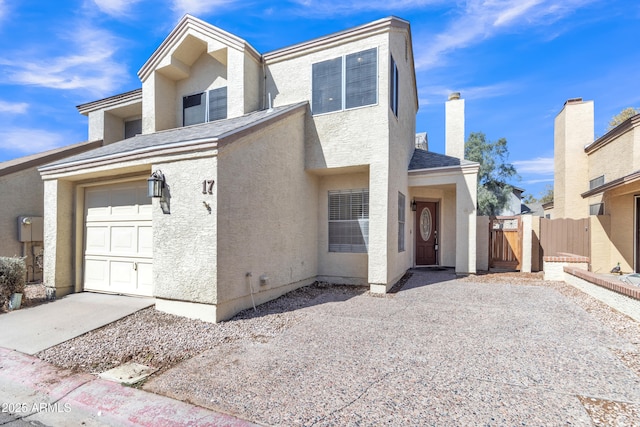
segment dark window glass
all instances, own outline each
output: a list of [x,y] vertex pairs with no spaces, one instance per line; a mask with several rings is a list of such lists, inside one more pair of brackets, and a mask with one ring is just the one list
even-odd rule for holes
[[213,121],[227,118],[227,87],[223,87],[215,89],[209,91],[209,121]]
[[352,54],[346,56],[345,77],[345,88],[346,92],[345,99],[345,109],[368,105],[377,103],[377,49],[373,48],[364,51]]
[[125,124],[125,139],[130,138],[138,134],[141,134],[142,128],[142,122],[141,118],[136,120],[126,121]]
[[342,57],[313,64],[312,69],[312,110],[314,114],[325,113],[342,109]]
[[206,119],[205,115],[206,113],[205,93],[192,95],[183,97],[183,126],[187,126],[200,123],[204,123]]

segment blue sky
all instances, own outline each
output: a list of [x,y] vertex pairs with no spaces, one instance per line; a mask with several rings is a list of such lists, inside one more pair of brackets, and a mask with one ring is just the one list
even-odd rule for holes
[[189,13],[243,38],[262,53],[395,14],[411,22],[420,102],[416,131],[428,132],[431,151],[444,152],[444,104],[450,91],[460,91],[466,102],[466,133],[481,131],[491,140],[507,138],[511,159],[523,179],[513,183],[536,195],[552,182],[553,120],[567,99],[577,97],[595,101],[595,135],[603,135],[610,118],[627,106],[640,107],[639,69],[640,3],[624,0],[603,1],[585,0],[352,0],[294,0],[281,2],[250,0],[76,0],[58,1],[28,0],[0,0],[0,162],[87,139],[87,120],[76,111],[76,105],[141,87],[136,73],[184,14]]

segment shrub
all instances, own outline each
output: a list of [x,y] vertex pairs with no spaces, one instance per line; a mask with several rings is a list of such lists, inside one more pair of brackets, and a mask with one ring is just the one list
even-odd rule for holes
[[26,279],[26,267],[25,258],[15,257],[0,257],[0,293],[5,301],[12,293],[21,293],[24,291]]

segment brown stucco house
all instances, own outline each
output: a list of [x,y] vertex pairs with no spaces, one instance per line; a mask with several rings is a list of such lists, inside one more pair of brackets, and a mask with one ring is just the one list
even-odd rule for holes
[[[394,16],[263,54],[239,37],[187,14],[139,70],[141,89],[78,106],[79,112],[88,116],[90,140],[105,141],[102,147],[39,167],[44,183],[44,281],[60,295],[83,291],[107,292],[155,297],[158,310],[213,321],[225,320],[238,311],[317,280],[368,285],[372,292],[384,293],[412,267],[419,265],[448,265],[461,275],[475,272],[476,192],[478,164],[464,160],[464,101],[455,96],[447,103],[447,155],[415,148],[418,101],[409,22]],[[149,194],[148,186],[156,183],[157,194]]]
[[554,200],[552,205],[544,208],[551,218],[590,218],[590,230],[591,234],[590,251],[591,271],[605,273],[620,262],[622,272],[640,272],[640,115],[629,118],[599,138],[594,139],[594,101],[584,101],[580,98],[567,100],[555,121],[555,167]]

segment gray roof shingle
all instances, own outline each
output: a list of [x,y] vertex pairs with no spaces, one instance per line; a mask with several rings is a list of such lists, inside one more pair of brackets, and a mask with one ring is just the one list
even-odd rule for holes
[[67,158],[63,160],[47,164],[45,167],[59,166],[69,163],[87,161],[103,157],[129,153],[139,150],[171,144],[208,139],[220,139],[241,129],[255,124],[272,116],[281,114],[302,106],[307,102],[275,107],[271,110],[263,110],[249,113],[239,117],[161,131],[150,134],[142,134]]
[[409,171],[414,170],[457,166],[470,165],[475,164],[475,162],[432,152],[415,148],[412,158],[409,165]]

